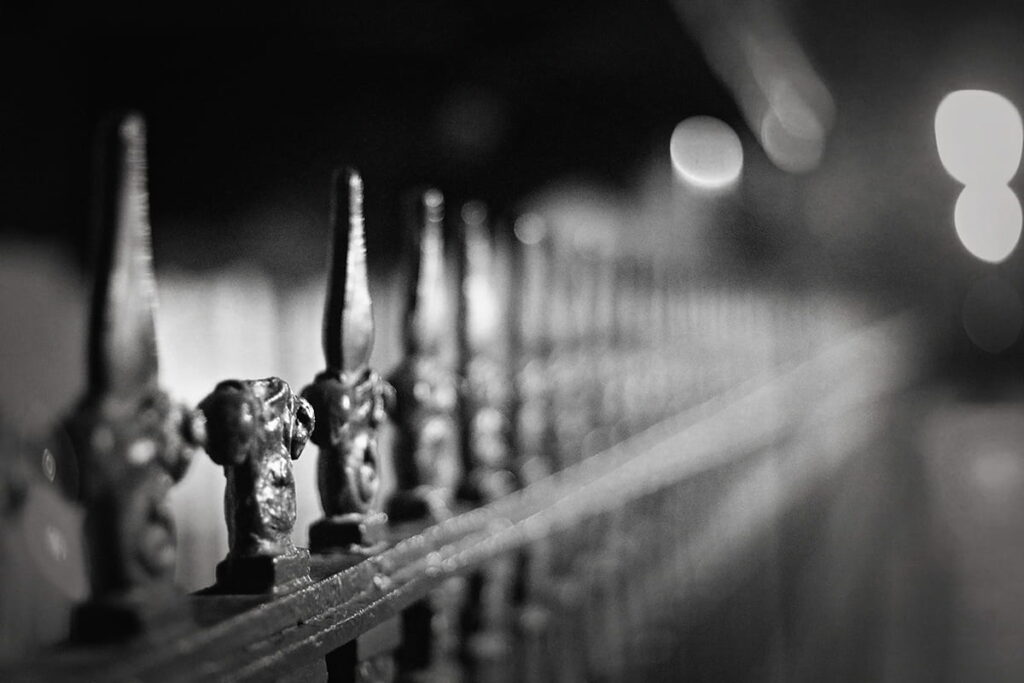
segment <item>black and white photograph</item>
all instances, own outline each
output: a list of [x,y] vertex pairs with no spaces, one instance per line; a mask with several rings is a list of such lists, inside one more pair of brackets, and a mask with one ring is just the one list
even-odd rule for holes
[[322,682],[375,683],[1019,683],[1024,680],[1024,125],[1024,4],[1014,0],[456,0],[257,3],[181,0],[0,3],[0,680],[12,683]]

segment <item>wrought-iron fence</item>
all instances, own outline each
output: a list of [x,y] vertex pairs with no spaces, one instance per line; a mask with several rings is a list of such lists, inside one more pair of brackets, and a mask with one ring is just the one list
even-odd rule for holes
[[[810,505],[830,477],[849,468],[867,443],[883,397],[905,385],[914,366],[905,355],[906,319],[852,325],[842,303],[810,293],[778,294],[692,283],[665,259],[644,260],[558,241],[537,216],[520,216],[515,230],[493,230],[484,205],[473,202],[446,216],[442,193],[425,189],[409,205],[410,265],[401,335],[403,359],[387,376],[371,366],[374,330],[362,210],[362,180],[352,169],[333,177],[331,262],[322,330],[323,371],[294,386],[277,377],[220,380],[196,408],[179,405],[160,388],[145,177],[145,129],[140,116],[128,115],[108,132],[104,149],[103,252],[91,309],[88,390],[63,426],[69,439],[53,461],[78,464],[74,496],[83,508],[90,594],[74,611],[69,642],[7,666],[5,680],[596,680],[704,678],[784,678],[785,619],[776,619],[787,583],[783,548],[797,528],[785,522],[787,511]],[[185,595],[174,586],[177,543],[165,496],[203,449],[224,472],[229,549],[205,589]],[[324,516],[310,526],[308,550],[293,543],[297,501],[293,461],[317,449],[317,486]],[[720,639],[702,630],[706,617],[740,600],[748,609]],[[389,420],[393,433],[388,454],[378,448],[377,433]],[[742,640],[708,675],[708,656]],[[380,490],[384,464],[394,468],[394,487]]]

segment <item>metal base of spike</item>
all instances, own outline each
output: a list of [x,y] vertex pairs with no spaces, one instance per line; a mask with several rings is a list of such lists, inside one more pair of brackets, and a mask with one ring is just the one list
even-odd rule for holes
[[76,644],[110,643],[138,638],[165,638],[185,630],[194,624],[192,614],[187,598],[173,589],[155,591],[143,590],[91,600],[76,607],[72,614],[69,640]]
[[388,537],[388,516],[381,513],[362,514],[354,513],[347,515],[322,519],[314,523],[309,530],[309,548],[312,553],[321,554],[341,554],[367,556],[381,551],[386,545]]
[[219,594],[279,594],[292,591],[310,582],[310,555],[308,549],[296,548],[294,552],[281,556],[228,557],[217,565],[216,571],[217,581],[211,592]]

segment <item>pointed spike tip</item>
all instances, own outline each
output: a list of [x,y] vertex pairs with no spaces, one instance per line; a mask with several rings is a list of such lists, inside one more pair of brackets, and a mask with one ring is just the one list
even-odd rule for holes
[[146,181],[146,128],[142,116],[133,112],[123,116],[105,131],[100,219],[101,247],[93,304],[93,318],[90,341],[90,390],[97,393],[130,394],[157,384],[158,366],[154,314],[155,300]]
[[324,321],[324,349],[327,366],[330,370],[358,373],[368,368],[373,345],[374,331],[372,304],[369,291],[363,211],[363,185],[361,177],[355,169],[347,168],[335,173],[333,204],[333,250]]
[[418,236],[418,246],[416,254],[415,277],[411,284],[413,289],[406,320],[406,340],[410,350],[436,350],[451,331],[447,329],[448,309],[449,304],[444,275],[445,267],[442,228],[444,209],[443,195],[437,189],[428,189],[420,195],[417,202],[418,213],[413,233]]
[[341,173],[340,182],[347,186],[348,206],[350,222],[356,215],[362,220],[363,206],[363,181],[361,176],[357,170],[348,166]]
[[120,138],[126,146],[145,145],[146,127],[144,119],[138,112],[130,111],[123,116],[120,121],[118,127],[118,134]]

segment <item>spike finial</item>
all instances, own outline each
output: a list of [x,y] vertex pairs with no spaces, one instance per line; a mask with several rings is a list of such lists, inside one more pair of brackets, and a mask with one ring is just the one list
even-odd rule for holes
[[444,202],[442,193],[434,188],[422,193],[415,205],[413,220],[415,221],[417,248],[413,256],[414,260],[406,317],[405,331],[407,351],[436,350],[441,346],[447,333],[446,317],[449,313],[444,274],[445,269],[442,230],[444,214]]
[[427,190],[418,197],[414,209],[413,235],[417,248],[413,255],[404,321],[405,353],[403,360],[388,379],[395,391],[392,415],[395,426],[395,437],[393,441],[396,490],[387,503],[388,514],[393,522],[431,518],[440,519],[450,514],[450,500],[459,476],[458,436],[455,421],[457,379],[452,368],[451,345],[455,331],[450,314],[445,272],[445,257],[442,239],[443,199],[439,190]]
[[204,439],[203,417],[171,401],[157,384],[157,352],[154,317],[154,290],[146,194],[145,127],[141,116],[129,113],[104,133],[102,154],[100,224],[102,236],[89,339],[89,383],[86,395],[63,425],[68,435],[67,445],[78,460],[80,476],[78,498],[85,508],[84,531],[92,596],[75,610],[71,635],[76,640],[118,639],[167,626],[170,622],[189,619],[173,586],[176,552],[173,520],[166,506],[166,493],[185,474],[195,445]]
[[500,335],[500,313],[494,283],[498,275],[495,271],[497,265],[487,230],[487,213],[483,203],[470,202],[462,210],[463,244],[465,263],[462,284],[466,311],[465,316],[466,336],[469,347],[474,350],[497,343]]
[[324,516],[310,527],[310,549],[317,554],[367,554],[374,551],[383,535],[385,520],[374,505],[378,487],[377,429],[385,418],[384,407],[389,387],[369,365],[374,338],[372,307],[369,288],[362,208],[362,180],[354,169],[335,172],[332,189],[332,221],[334,246],[325,312],[323,340],[327,366],[302,393],[318,418],[310,439],[319,447],[318,485]]
[[481,202],[470,202],[463,207],[461,214],[459,276],[461,287],[459,326],[459,373],[461,382],[459,418],[462,477],[458,494],[463,500],[475,503],[493,500],[514,489],[514,478],[509,470],[507,411],[510,398],[508,389],[509,379],[506,372],[507,350],[502,334],[501,303],[496,292],[502,264],[488,234],[486,209]]
[[333,248],[323,330],[323,345],[328,370],[358,374],[368,368],[373,345],[374,327],[368,278],[363,208],[363,182],[357,171],[349,168],[335,172],[333,177],[331,217]]
[[89,388],[94,393],[134,393],[156,385],[158,369],[154,318],[155,290],[152,268],[146,173],[145,125],[141,115],[130,113],[118,121],[114,130],[105,137],[101,173],[103,203],[100,208],[101,249],[92,309],[89,349]]
[[519,254],[523,289],[518,305],[524,351],[546,355],[550,345],[550,336],[547,329],[548,311],[551,302],[552,256],[553,247],[549,227],[541,216],[534,214],[524,214],[517,219],[514,230]]

